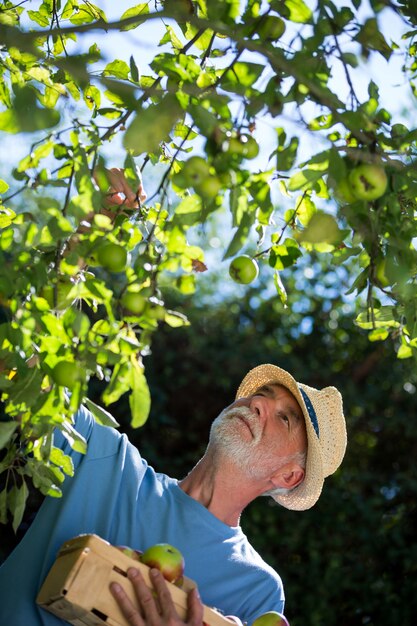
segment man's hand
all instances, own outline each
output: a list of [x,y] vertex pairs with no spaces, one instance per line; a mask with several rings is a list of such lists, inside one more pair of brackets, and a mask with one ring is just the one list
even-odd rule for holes
[[[109,183],[109,187],[105,195],[105,204],[101,209],[100,213],[108,217],[113,223],[118,215],[124,212],[124,209],[129,209],[129,213],[133,210],[140,210],[142,203],[146,200],[147,195],[141,182],[135,191],[131,188],[125,176],[125,170],[121,168],[106,169],[106,178]],[[66,252],[73,250],[78,243],[78,234],[83,234],[90,230],[95,214],[96,213],[92,212],[84,218],[76,232],[68,242]],[[99,175],[96,171],[93,176],[97,184]],[[121,207],[115,211],[115,206]]]
[[132,568],[128,571],[128,578],[132,583],[137,599],[137,606],[133,605],[129,598],[121,586],[116,583],[110,584],[110,589],[128,623],[132,626],[202,626],[203,608],[197,589],[193,589],[188,595],[188,615],[185,621],[179,617],[173,602],[165,580],[160,572],[154,568],[149,571],[156,595],[148,588],[139,570]]
[[132,190],[125,176],[124,170],[121,168],[112,168],[106,171],[110,183],[110,187],[106,195],[107,203],[111,205],[118,205],[130,209],[136,209],[140,208],[141,203],[145,201],[147,196],[141,183],[137,190]]

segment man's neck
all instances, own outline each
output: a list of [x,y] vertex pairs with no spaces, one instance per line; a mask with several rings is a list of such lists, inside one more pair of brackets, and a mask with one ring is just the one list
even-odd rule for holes
[[235,527],[239,525],[241,513],[252,500],[260,494],[250,487],[249,482],[240,475],[236,468],[224,463],[216,462],[206,454],[183,480],[179,482],[180,488],[191,497],[198,501],[220,520],[231,527]]

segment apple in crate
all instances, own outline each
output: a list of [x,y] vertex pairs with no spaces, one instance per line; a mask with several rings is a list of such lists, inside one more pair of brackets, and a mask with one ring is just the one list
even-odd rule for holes
[[141,557],[141,562],[151,568],[155,568],[161,571],[165,579],[172,583],[178,583],[183,579],[184,569],[184,560],[180,551],[171,545],[166,543],[160,543],[152,546],[145,550]]
[[252,626],[289,626],[287,619],[281,613],[274,611],[268,611],[261,615],[257,618],[255,620],[252,624]]
[[126,555],[135,560],[140,561],[143,553],[140,551],[130,547],[129,546],[119,545],[120,546],[116,546],[116,548]]

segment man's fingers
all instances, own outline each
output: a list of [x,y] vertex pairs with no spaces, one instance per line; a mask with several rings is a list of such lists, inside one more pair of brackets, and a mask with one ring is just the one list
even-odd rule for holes
[[200,598],[197,588],[195,588],[190,591],[187,598],[188,608],[188,618],[187,622],[192,626],[201,626],[203,619],[203,605]]
[[154,589],[154,593],[149,589],[140,571],[133,568],[128,570],[128,578],[132,583],[137,600],[137,607],[133,604],[121,586],[115,583],[110,586],[111,591],[130,626],[165,626],[169,624],[176,624],[184,626],[203,626],[203,605],[196,588],[189,593],[187,599],[188,607],[188,615],[184,621],[179,617],[166,582],[160,571],[151,568],[150,576]]
[[177,616],[176,610],[170,593],[165,580],[163,576],[159,570],[155,569],[150,569],[150,575],[155,591],[156,591],[162,615],[166,618]]
[[158,607],[152,592],[147,586],[143,577],[139,570],[133,568],[128,570],[128,577],[131,581],[140,607],[142,611],[146,624],[157,624],[159,617]]
[[115,583],[110,584],[110,589],[112,594],[116,600],[124,616],[127,620],[131,626],[144,626],[144,621],[137,607],[134,606],[127,595],[123,589],[120,584]]
[[147,196],[143,188],[142,184],[140,184],[137,190],[133,191],[125,177],[124,170],[120,168],[113,168],[108,171],[108,176],[111,188],[109,195],[109,201],[119,205],[122,204],[128,208],[138,208],[140,203],[145,201]]

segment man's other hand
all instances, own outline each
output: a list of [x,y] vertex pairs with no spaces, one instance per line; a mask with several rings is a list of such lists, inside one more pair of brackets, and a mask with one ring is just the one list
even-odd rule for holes
[[132,626],[202,626],[203,608],[197,589],[193,589],[188,595],[188,612],[186,620],[182,620],[178,615],[165,580],[160,572],[151,568],[150,575],[154,588],[154,592],[148,588],[139,570],[132,568],[128,570],[128,577],[132,584],[136,595],[137,605],[133,604],[121,586],[116,583],[110,584],[110,589],[128,623]]

